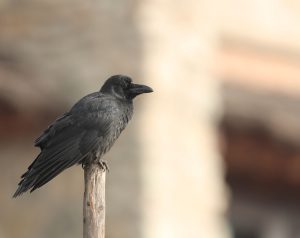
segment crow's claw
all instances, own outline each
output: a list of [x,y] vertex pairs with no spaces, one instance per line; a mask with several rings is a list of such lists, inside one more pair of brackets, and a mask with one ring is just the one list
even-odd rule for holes
[[109,167],[107,163],[107,161],[100,159],[100,161],[98,163],[99,167],[104,171],[110,172],[109,171]]

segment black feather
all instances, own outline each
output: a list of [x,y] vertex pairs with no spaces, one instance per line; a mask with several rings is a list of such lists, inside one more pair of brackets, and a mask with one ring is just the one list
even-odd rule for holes
[[18,188],[12,197],[16,197],[29,190],[33,191],[51,180],[64,170],[76,164],[84,164],[99,160],[104,153],[109,150],[131,118],[133,111],[132,99],[139,94],[153,91],[149,87],[141,85],[132,84],[130,78],[122,75],[116,75],[107,80],[100,91],[87,95],[80,100],[67,112],[53,122],[35,141],[35,146],[40,147],[41,152],[21,177]]

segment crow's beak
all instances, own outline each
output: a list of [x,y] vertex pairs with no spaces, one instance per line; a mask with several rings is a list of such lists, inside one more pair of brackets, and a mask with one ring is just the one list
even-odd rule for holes
[[148,87],[148,86],[136,84],[132,84],[129,90],[130,94],[136,96],[140,94],[146,93],[150,93],[153,92],[152,88]]

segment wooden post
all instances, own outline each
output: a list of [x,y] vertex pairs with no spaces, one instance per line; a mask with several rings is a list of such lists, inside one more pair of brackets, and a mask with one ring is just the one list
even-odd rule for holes
[[83,238],[105,238],[105,184],[106,172],[100,168],[98,164],[92,164],[85,167],[84,171],[85,189],[84,193],[83,210]]

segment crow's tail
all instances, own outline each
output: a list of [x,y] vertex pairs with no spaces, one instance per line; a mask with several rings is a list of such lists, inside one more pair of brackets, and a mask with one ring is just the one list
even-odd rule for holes
[[31,192],[45,184],[55,177],[64,170],[75,164],[80,163],[84,156],[78,150],[78,145],[71,139],[62,145],[55,146],[52,148],[48,148],[43,150],[34,161],[28,168],[27,172],[21,176],[21,180],[18,185],[18,188],[12,197],[16,197],[29,190]]

